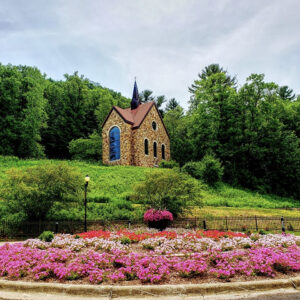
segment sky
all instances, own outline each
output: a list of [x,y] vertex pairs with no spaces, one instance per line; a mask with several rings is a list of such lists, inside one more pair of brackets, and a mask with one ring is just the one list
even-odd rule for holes
[[264,73],[266,81],[273,81],[280,85],[287,85],[300,95],[300,0],[136,0],[0,0],[0,63],[5,64],[36,66],[49,77],[58,80],[63,79],[64,74],[78,72],[91,80],[131,98],[135,75],[140,92],[145,89],[151,89],[154,95],[165,95],[167,99],[175,97],[183,107],[187,108],[190,95],[188,89],[204,67],[213,63],[218,63],[231,75],[236,76],[240,85],[244,84],[247,77],[253,73]]

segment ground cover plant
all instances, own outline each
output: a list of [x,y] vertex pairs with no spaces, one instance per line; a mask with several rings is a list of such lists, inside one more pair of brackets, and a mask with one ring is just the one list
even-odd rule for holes
[[9,279],[18,279],[23,278],[27,280],[69,282],[88,282],[94,284],[114,284],[167,283],[188,282],[202,282],[214,280],[220,280],[227,281],[240,279],[244,280],[258,278],[268,278],[297,275],[300,270],[300,237],[288,234],[252,234],[248,236],[244,233],[212,231],[190,231],[182,229],[171,229],[161,232],[154,230],[144,230],[138,229],[134,231],[122,230],[115,232],[99,230],[73,235],[62,234],[56,236],[49,242],[39,239],[29,239],[22,243],[6,244],[0,247],[0,276]]

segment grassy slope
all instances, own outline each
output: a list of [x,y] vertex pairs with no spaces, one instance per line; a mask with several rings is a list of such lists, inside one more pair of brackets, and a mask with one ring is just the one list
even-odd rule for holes
[[[227,215],[269,215],[278,216],[282,215],[289,216],[300,216],[300,211],[293,211],[279,210],[274,208],[287,207],[294,207],[300,204],[288,198],[283,198],[271,195],[264,195],[254,192],[239,189],[231,187],[225,184],[221,184],[217,189],[212,189],[208,188],[202,192],[205,207],[202,210],[194,209],[194,215],[222,216]],[[124,198],[131,194],[133,185],[138,181],[143,180],[146,172],[151,172],[151,168],[117,166],[113,167],[101,166],[97,164],[74,161],[68,161],[69,164],[78,168],[82,174],[83,178],[87,173],[90,177],[89,191],[88,195],[90,200],[104,197],[113,199],[118,198]],[[54,160],[20,160],[0,157],[0,182],[6,178],[5,170],[14,167],[22,169],[28,167],[46,163],[57,163],[60,161]]]

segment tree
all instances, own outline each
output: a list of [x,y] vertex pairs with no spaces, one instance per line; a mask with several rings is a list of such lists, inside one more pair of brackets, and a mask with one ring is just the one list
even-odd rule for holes
[[41,157],[45,154],[41,145],[41,129],[46,127],[47,114],[45,112],[46,101],[44,98],[43,93],[46,82],[44,77],[37,68],[22,66],[17,67],[10,65],[4,66],[0,64],[0,104],[1,108],[0,115],[0,124],[1,130],[0,135],[1,141],[0,150],[0,154],[5,155],[13,155],[21,157]]
[[166,106],[165,111],[168,112],[168,111],[176,109],[179,105],[179,103],[175,98],[171,98],[168,102]]
[[169,134],[170,138],[170,143],[172,159],[178,162],[181,166],[185,163],[191,159],[191,154],[193,150],[191,141],[188,136],[189,122],[190,117],[185,115],[182,107],[178,105],[175,109],[166,112],[164,118],[164,122]]
[[195,205],[202,206],[200,192],[201,188],[198,181],[185,174],[176,171],[172,169],[166,169],[162,170],[157,170],[146,174],[146,178],[135,186],[134,187],[134,193],[132,198],[137,200],[144,205],[146,209],[151,208],[158,210],[163,210],[165,209],[171,212],[175,217],[181,214],[188,209],[190,205]]
[[[196,79],[189,89],[189,92],[192,94],[189,102],[190,104],[190,110],[192,110],[196,108],[198,104],[196,94],[199,88],[201,88],[201,82],[206,79],[213,75],[221,73],[225,75],[223,82],[223,85],[235,88],[236,84],[236,77],[232,77],[228,75],[227,71],[226,71],[221,67],[217,64],[213,64],[206,66],[198,75],[198,79]],[[212,80],[211,84],[213,85],[215,84]]]
[[161,115],[162,117],[164,114],[164,109],[163,111],[162,106],[166,101],[166,99],[164,95],[158,96],[157,97],[153,96],[153,92],[150,90],[147,89],[139,93],[139,98],[142,103],[147,103],[145,102],[153,101],[155,102],[159,112]]
[[278,93],[279,95],[282,100],[292,101],[295,100],[296,96],[293,92],[294,91],[287,86],[281,86],[280,88],[279,86]]
[[2,191],[3,196],[13,213],[23,211],[27,217],[28,220],[43,220],[55,202],[59,202],[70,205],[70,203],[78,200],[83,188],[83,179],[81,174],[74,168],[65,163],[55,164],[50,163],[24,169],[21,172],[20,169],[11,169],[7,172],[8,178],[5,182]]
[[145,103],[150,101],[154,101],[154,98],[152,94],[153,94],[153,91],[146,89],[147,90],[143,90],[140,94],[139,92],[139,98],[142,103]]
[[81,138],[74,140],[72,140],[69,144],[69,151],[72,157],[72,159],[82,160],[93,161],[97,161],[101,160],[102,156],[102,140],[99,135],[95,132],[94,131],[87,139]]

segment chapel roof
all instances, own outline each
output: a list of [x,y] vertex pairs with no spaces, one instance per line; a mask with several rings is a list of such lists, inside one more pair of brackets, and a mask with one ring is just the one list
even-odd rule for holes
[[113,106],[113,108],[117,111],[124,121],[128,123],[134,125],[131,127],[136,128],[140,127],[141,124],[152,107],[156,103],[153,101],[145,103],[138,105],[139,106],[135,109],[127,108],[128,109],[123,109],[117,106]]

